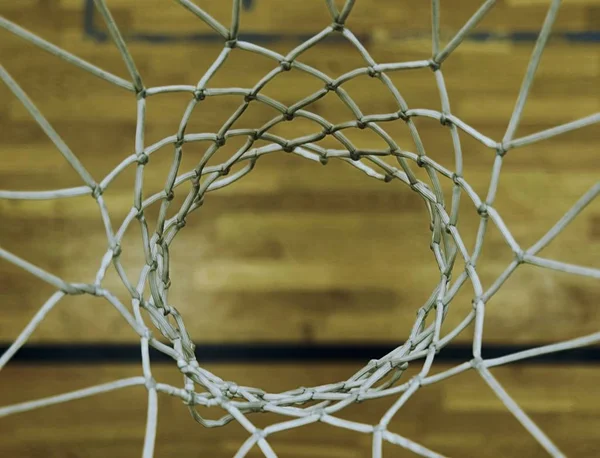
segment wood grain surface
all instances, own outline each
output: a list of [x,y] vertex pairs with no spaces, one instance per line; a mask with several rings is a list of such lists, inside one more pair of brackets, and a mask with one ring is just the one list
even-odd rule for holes
[[[181,313],[192,338],[199,342],[290,342],[405,341],[419,308],[437,283],[437,269],[431,252],[427,213],[419,196],[402,184],[377,182],[335,159],[325,167],[284,153],[261,158],[253,172],[234,185],[210,194],[201,210],[191,215],[173,245],[171,302]],[[0,60],[98,182],[134,150],[135,97],[0,29]],[[490,37],[466,41],[445,61],[443,69],[453,114],[497,141],[504,135],[534,43],[528,33],[540,31],[549,0],[503,0],[477,27]],[[521,247],[533,245],[600,177],[600,128],[597,124],[510,152],[505,160],[495,205]],[[146,400],[144,388],[130,389],[0,420],[0,457],[128,457],[141,455]],[[390,429],[448,455],[457,457],[546,456],[474,372],[425,388],[394,421]],[[483,344],[528,344],[560,341],[599,330],[599,281],[522,265],[488,304]],[[58,276],[72,282],[92,282],[108,244],[95,201],[87,196],[53,201],[0,201],[0,246]],[[597,42],[564,38],[600,29],[600,3],[595,0],[564,1],[527,102],[517,136],[527,135],[600,111],[600,47]],[[158,0],[107,0],[147,86],[197,83],[222,49],[220,40],[197,40],[215,33],[177,3]],[[517,366],[493,371],[509,392],[569,456],[592,457],[600,455],[599,372],[596,367]],[[48,190],[82,185],[80,179],[7,87],[0,83],[0,190]],[[85,34],[85,0],[0,0],[0,15],[108,71],[128,79],[126,67],[113,43],[96,39],[106,31],[98,13]],[[430,2],[359,0],[347,24],[379,63],[430,58]],[[36,342],[137,342],[137,336],[107,302],[87,295],[64,298],[30,338]],[[323,1],[254,0],[242,13],[241,30],[282,54],[331,23]],[[140,366],[9,366],[0,375],[0,406],[141,373]],[[157,457],[231,457],[246,437],[237,423],[210,432],[195,424],[179,400],[160,397]],[[12,342],[54,289],[8,262],[0,261],[0,342]],[[369,457],[371,439],[320,424],[279,435],[272,443],[282,457]],[[214,370],[225,378],[276,390],[346,378],[355,368],[343,365],[291,365],[222,365]],[[550,259],[599,268],[600,251],[600,202],[597,198],[542,254]],[[153,95],[147,106],[146,145],[175,133],[189,99],[189,94]],[[236,49],[212,81],[212,87],[251,87],[275,66],[273,61]],[[300,59],[333,77],[365,65],[359,53],[349,45],[331,39],[306,52]],[[441,109],[433,72],[422,69],[389,74],[411,108]],[[495,153],[461,132],[465,178],[480,195],[487,191]],[[229,96],[203,100],[190,121],[188,132],[216,132],[238,106],[241,98]],[[394,111],[395,103],[381,85],[365,75],[344,85],[365,114]],[[498,230],[491,225],[478,267],[484,286],[489,286],[513,258]],[[322,83],[294,70],[278,76],[263,92],[287,105],[319,89]],[[448,168],[454,165],[449,129],[433,119],[415,119],[428,155]],[[103,194],[116,227],[132,207],[135,170],[129,167]],[[481,0],[442,1],[442,40],[446,43],[480,5]],[[162,190],[172,159],[172,147],[156,152],[145,169],[144,195]],[[132,225],[124,237],[122,260],[131,278],[136,278],[144,261],[138,226]],[[473,248],[479,216],[464,196],[458,228],[468,248]],[[471,309],[472,290],[467,284],[453,302],[443,330],[451,330]],[[334,123],[350,119],[340,101],[327,95],[309,108]],[[390,403],[385,400],[353,406],[347,417],[375,423]],[[239,127],[259,127],[274,116],[274,110],[255,104],[241,118]],[[296,120],[274,128],[274,133],[291,138],[315,132],[313,124]],[[230,1],[196,1],[226,25],[231,15]],[[347,134],[361,148],[382,148],[382,140],[366,130],[354,129]],[[181,170],[193,169],[207,144],[186,145]],[[388,130],[403,149],[415,148],[405,124],[392,124]],[[157,379],[181,384],[176,367],[156,366]],[[127,301],[127,293],[113,271],[103,284]],[[220,163],[242,144],[232,139],[214,158]],[[405,451],[389,446],[384,456],[408,456]],[[471,341],[472,327],[456,338],[459,342]],[[452,182],[444,179],[442,186],[449,201]],[[152,225],[159,211],[156,205],[147,211]],[[174,203],[181,203],[186,193],[177,191]]]
[[[447,456],[456,457],[546,457],[546,453],[525,431],[477,375],[473,370],[437,384],[422,388],[392,420],[389,429]],[[141,455],[146,411],[146,393],[144,387],[132,387],[118,391],[0,419],[0,456],[31,458],[45,457],[126,458]],[[600,423],[599,371],[592,367],[536,366],[499,367],[492,372],[525,410],[569,457],[596,457],[600,448],[600,439],[597,433]],[[248,435],[236,421],[218,429],[207,429],[195,423],[184,404],[177,398],[160,395],[156,458],[179,456],[187,458],[204,457],[224,458],[233,456]],[[31,368],[19,365],[7,368],[0,379],[0,405],[33,399],[140,374],[140,366],[68,366]],[[370,456],[371,437],[323,424],[314,424],[273,435],[269,442],[281,458],[325,457],[330,458],[360,458]],[[274,390],[331,382],[347,378],[357,367],[343,364],[277,365],[211,365],[207,368],[221,377]],[[339,414],[340,418],[375,424],[390,406],[390,399],[378,399],[350,406]],[[153,372],[157,380],[181,386],[181,377],[176,368],[155,364]],[[280,416],[268,414],[255,415],[250,418],[261,428],[281,420]],[[384,457],[404,457],[417,456],[399,447],[385,444]],[[207,416],[218,416],[220,412],[204,411]],[[248,457],[264,456],[256,449]]]
[[[334,161],[326,167],[282,154],[261,159],[252,173],[230,187],[211,194],[175,241],[172,250],[172,303],[182,312],[192,336],[203,341],[282,341],[404,340],[416,312],[435,286],[437,270],[429,246],[428,220],[421,198],[397,181],[387,184],[371,180],[345,164]],[[3,63],[98,181],[134,150],[135,102],[131,94],[94,77],[2,30],[0,48]],[[599,177],[599,125],[592,126],[511,152],[503,168],[496,206],[518,242],[526,248],[540,238]],[[2,247],[67,280],[92,283],[107,242],[94,199],[84,197],[49,201],[0,201]],[[543,342],[573,337],[597,330],[599,284],[591,280],[524,265],[489,303],[485,341]],[[534,42],[497,39],[465,42],[443,65],[453,113],[485,134],[498,140],[505,130]],[[108,3],[126,38],[146,85],[195,83],[221,50],[221,43],[199,42],[148,43],[135,38],[144,31],[176,37],[191,33],[211,33],[197,18],[173,2],[118,0]],[[517,135],[525,135],[599,111],[600,52],[596,43],[565,42],[558,37],[546,49]],[[15,190],[40,190],[81,185],[79,179],[7,87],[1,85],[0,188]],[[348,25],[358,35],[365,34],[369,50],[378,62],[427,58],[430,52],[428,2],[409,8],[387,1],[372,7],[359,1]],[[84,1],[39,2],[31,1],[14,4],[3,1],[1,11],[7,18],[99,66],[126,77],[125,67],[111,41],[99,43],[82,33]],[[36,341],[133,341],[137,339],[109,305],[87,295],[63,300],[32,337]],[[282,52],[297,45],[292,34],[315,32],[328,23],[326,8],[318,1],[282,9],[277,2],[260,0],[242,14],[243,33],[283,33],[282,40],[269,44]],[[0,340],[11,341],[53,289],[4,261],[0,265],[3,298]],[[596,266],[600,247],[598,202],[594,202],[542,255],[567,262]],[[504,1],[476,29],[496,33],[538,30],[545,14],[546,2]],[[175,132],[189,97],[184,94],[156,95],[148,101],[147,145]],[[274,67],[271,61],[237,49],[213,80],[214,87],[249,87]],[[411,107],[441,109],[433,74],[425,69],[390,74]],[[302,60],[334,76],[363,65],[358,52],[347,44],[327,42],[307,52]],[[478,193],[486,193],[494,154],[467,135],[462,135],[466,179]],[[206,100],[190,120],[189,132],[215,132],[239,104],[239,98],[231,96]],[[364,76],[344,86],[366,114],[393,111],[395,103],[376,81]],[[510,250],[492,224],[478,268],[485,286],[489,286],[512,259]],[[454,161],[449,131],[434,120],[415,119],[429,156],[450,168]],[[280,74],[264,92],[288,105],[317,89],[320,84],[301,72]],[[594,30],[600,17],[594,2],[566,2],[557,19],[556,32]],[[132,206],[134,170],[129,167],[104,194],[114,225],[118,225]],[[145,172],[145,196],[162,189],[173,154],[165,147],[153,156]],[[143,263],[138,228],[133,224],[124,239],[122,260],[132,278],[136,278]],[[455,10],[442,1],[442,38],[452,36],[479,4],[468,0]],[[479,217],[465,198],[458,227],[468,247],[472,247]],[[310,108],[335,123],[348,118],[335,97],[325,97]],[[273,117],[272,109],[253,104],[239,126],[257,127]],[[470,291],[464,291],[453,303],[447,326],[457,325],[470,308]],[[277,127],[275,133],[293,138],[315,131],[310,123],[297,120]],[[355,129],[347,134],[359,147],[376,148],[383,142],[371,132]],[[206,145],[194,144],[185,149],[182,170],[192,169]],[[413,148],[405,125],[389,125],[390,132],[402,147]],[[227,22],[231,6],[217,1],[206,8],[218,19]],[[128,300],[116,275],[110,273],[104,285]],[[242,144],[232,139],[214,159],[220,162]],[[94,29],[104,31],[100,15],[95,14]],[[157,207],[149,208],[150,221],[157,216]],[[452,184],[444,178],[442,185],[449,194]],[[176,194],[179,203],[186,193]]]

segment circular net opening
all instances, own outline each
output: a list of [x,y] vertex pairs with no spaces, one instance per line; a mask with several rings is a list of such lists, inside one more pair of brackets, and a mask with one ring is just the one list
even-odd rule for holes
[[[410,109],[399,91],[386,74],[386,70],[429,69],[435,73],[444,105],[449,108],[439,63],[433,59],[390,66],[376,63],[353,33],[344,26],[345,17],[334,10],[334,23],[284,56],[257,45],[238,40],[229,30],[223,51],[197,85],[176,89],[190,93],[190,101],[182,117],[177,133],[143,149],[144,106],[149,96],[168,91],[173,88],[138,89],[138,143],[135,206],[130,215],[139,221],[145,243],[146,263],[136,284],[149,287],[150,297],[143,298],[143,288],[138,287],[132,297],[134,308],[146,311],[153,324],[172,347],[177,365],[186,378],[184,398],[196,420],[204,426],[220,426],[251,412],[272,412],[301,419],[302,424],[325,419],[353,403],[404,392],[412,393],[423,384],[436,353],[456,335],[472,322],[477,309],[483,310],[486,300],[475,266],[476,255],[471,255],[462,240],[456,225],[460,198],[467,184],[461,174],[460,142],[451,114]],[[343,161],[369,177],[385,183],[401,181],[422,199],[427,210],[432,234],[430,248],[440,276],[426,303],[416,310],[417,317],[407,340],[381,358],[372,360],[348,379],[314,387],[305,387],[274,393],[224,380],[202,367],[196,359],[194,344],[175,305],[169,303],[171,244],[185,226],[188,215],[201,209],[207,195],[240,180],[258,166],[260,157],[275,153],[291,154],[326,165],[332,160]],[[366,67],[355,69],[335,79],[301,61],[304,52],[334,34],[340,34],[360,52]],[[234,52],[252,52],[274,60],[274,69],[251,88],[210,88],[211,78]],[[453,136],[458,171],[449,170],[427,156],[413,118],[417,115],[432,117]],[[344,83],[365,75],[375,79],[388,90],[397,107],[394,112],[365,116],[344,87]],[[237,95],[240,105],[218,131],[213,133],[187,133],[188,122],[206,99]],[[303,72],[323,85],[317,92],[286,106],[263,93],[278,75],[293,70]],[[174,148],[173,162],[163,191],[144,200],[142,194],[143,168],[157,150],[170,145]],[[441,327],[453,297],[466,282],[472,284],[474,309],[454,332],[442,339]],[[309,109],[310,105],[328,94],[334,94],[347,108],[353,119],[335,125]],[[266,104],[280,113],[263,125],[252,128],[237,127],[237,122],[252,104]],[[356,147],[345,133],[353,129],[371,129],[387,146],[384,150],[366,150]],[[314,132],[301,137],[288,139],[271,133],[278,125],[301,118],[312,121]],[[180,167],[186,144],[207,141],[209,145],[194,170],[181,171]],[[414,151],[401,147],[384,128],[389,123],[405,123],[413,141]],[[244,138],[244,144],[225,161],[217,164],[211,161],[229,140],[238,137]],[[421,374],[401,385],[397,384],[411,361],[425,360]],[[154,231],[150,230],[143,210],[159,201],[160,208]],[[451,206],[446,204],[440,180],[451,180],[456,196]],[[487,205],[471,191],[471,203],[484,221],[489,217]],[[170,208],[176,192],[185,187],[189,188],[182,204],[174,210]],[[214,419],[199,412],[200,405],[225,411]],[[452,275],[456,257],[461,257],[466,266],[454,280]],[[340,148],[325,148],[318,143],[328,137],[335,139]],[[415,168],[423,168],[430,183],[418,178]],[[119,254],[119,240],[116,236],[113,263]],[[505,153],[503,146],[492,143],[501,158]],[[387,414],[388,419],[402,406],[398,403]],[[129,290],[134,290],[128,279],[122,276]],[[146,331],[144,335],[152,345],[153,337]],[[253,146],[261,140],[267,145],[258,147]]]
[[[535,72],[561,2],[552,0],[533,52],[506,134],[500,141],[490,139],[453,114],[442,71],[444,62],[491,9],[495,1],[486,1],[443,48],[439,38],[439,1],[432,1],[432,57],[423,60],[380,63],[375,61],[347,24],[355,2],[350,0],[338,8],[332,0],[323,2],[333,22],[284,55],[239,37],[241,1],[233,1],[231,26],[226,27],[189,0],[178,2],[211,27],[224,43],[223,50],[197,83],[147,88],[104,0],[94,2],[129,70],[131,81],[123,80],[49,43],[1,17],[0,27],[134,94],[137,108],[135,151],[98,183],[87,171],[15,81],[1,66],[0,76],[52,140],[84,182],[81,187],[48,191],[0,191],[0,199],[49,199],[90,195],[96,202],[106,229],[108,248],[101,261],[94,283],[70,283],[0,248],[0,256],[58,288],[0,360],[0,368],[19,350],[53,306],[65,295],[92,294],[110,301],[141,339],[143,375],[50,398],[0,408],[1,416],[133,385],[145,385],[149,404],[144,456],[153,455],[157,409],[157,392],[181,397],[196,421],[206,427],[219,427],[236,419],[250,434],[235,456],[244,456],[256,445],[269,458],[276,455],[267,438],[282,431],[320,422],[373,436],[373,457],[381,457],[383,440],[425,456],[440,455],[387,429],[392,418],[418,389],[474,368],[522,424],[552,456],[563,456],[556,446],[508,395],[490,372],[489,368],[534,356],[596,343],[600,338],[599,333],[502,357],[484,360],[481,353],[486,304],[520,265],[527,264],[600,279],[599,269],[555,261],[537,256],[600,192],[600,183],[596,183],[537,243],[524,250],[515,239],[494,205],[502,164],[510,150],[600,122],[599,113],[524,137],[514,138]],[[346,380],[274,393],[223,379],[200,365],[183,317],[169,300],[171,284],[171,246],[192,212],[200,211],[207,195],[236,183],[260,165],[262,156],[287,153],[325,166],[335,160],[389,187],[400,182],[423,200],[429,219],[431,255],[439,273],[426,302],[416,309],[416,319],[406,340],[390,352],[368,362]],[[149,146],[145,143],[146,105],[152,98],[186,92],[190,97],[176,132]],[[303,61],[303,54],[331,36],[341,37],[362,55],[364,65],[334,78]],[[219,87],[213,77],[233,53],[250,53],[272,61],[272,70],[251,87]],[[441,111],[409,106],[389,74],[409,71],[432,72],[441,103]],[[480,141],[495,157],[485,197],[475,191],[463,175],[463,156],[459,132]],[[497,227],[514,258],[492,285],[484,289],[476,268],[489,224]],[[344,86],[356,78],[371,78],[387,90],[396,108],[386,113],[365,115]],[[120,173],[129,168],[136,168],[132,209],[123,221],[115,227],[102,195]],[[225,96],[236,97],[240,103],[217,132],[190,132],[189,121],[205,102]],[[281,74],[291,71],[300,72],[319,84],[319,90],[287,105],[264,94],[270,83]],[[429,118],[439,122],[439,135],[451,136],[453,167],[446,167],[428,156],[414,119]],[[460,365],[432,375],[431,370],[437,354],[469,326],[473,327],[472,358]],[[129,278],[121,262],[123,235],[135,223],[140,227],[145,263],[136,279]],[[343,419],[336,415],[351,404],[386,397],[394,400],[376,426]],[[174,154],[162,192],[144,196],[144,170],[157,152],[170,148]],[[161,383],[152,377],[149,346],[171,357],[185,378],[182,388]],[[441,327],[452,308],[452,301],[462,289],[469,289],[472,307],[455,328],[444,334]],[[346,108],[347,120],[333,123],[311,109],[311,104],[324,97],[336,97]],[[474,245],[469,247],[461,236],[458,223],[460,203],[464,212],[476,212],[480,221]],[[238,122],[251,105],[266,105],[278,113],[266,123],[248,127]],[[115,269],[131,297],[128,306],[102,284],[108,269]],[[273,133],[277,126],[300,119],[309,122],[313,130],[302,137],[289,138]],[[386,146],[377,150],[357,147],[347,133],[355,129],[371,131]],[[195,143],[207,145],[193,170],[181,170],[186,148]],[[281,415],[284,419],[261,430],[253,424],[251,415],[263,412]],[[413,145],[399,145],[388,128],[400,124],[409,132]],[[225,160],[216,160],[218,151],[235,140],[242,144]],[[150,225],[146,213],[151,206],[158,206],[158,217]],[[417,376],[403,377],[410,364],[419,368]],[[445,184],[452,189],[450,198],[442,191]]]

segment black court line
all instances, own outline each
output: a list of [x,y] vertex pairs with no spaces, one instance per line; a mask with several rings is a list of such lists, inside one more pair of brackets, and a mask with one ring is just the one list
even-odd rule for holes
[[[380,358],[397,346],[390,343],[298,344],[278,343],[266,344],[249,342],[245,343],[201,344],[196,346],[196,354],[200,363],[271,363],[330,362],[365,362],[374,358]],[[24,346],[11,360],[11,364],[129,364],[140,362],[140,346],[135,344],[106,344],[33,344]],[[600,347],[587,347],[549,354],[520,361],[526,364],[600,364]],[[456,344],[444,348],[436,357],[436,361],[444,363],[460,363],[472,359],[472,346],[465,344]],[[526,346],[506,344],[484,346],[483,355],[485,359],[498,357],[529,349],[537,345]],[[172,362],[171,358],[151,348],[151,359],[153,363],[165,363]],[[9,343],[0,344],[0,355],[8,348]]]
[[[157,44],[164,44],[182,42],[212,42],[219,43],[223,42],[223,38],[214,32],[204,33],[166,33],[149,30],[133,30],[124,35],[125,41],[134,42],[145,42]],[[494,32],[482,30],[471,33],[467,36],[467,40],[483,42],[508,41],[518,43],[536,42],[540,30],[524,31]],[[315,34],[252,32],[250,33],[240,33],[240,39],[259,44],[265,44],[282,41],[293,41],[304,42]],[[551,33],[551,39],[575,43],[600,43],[600,30],[567,31],[556,30]],[[104,42],[109,39],[108,34],[96,28],[95,18],[96,12],[93,0],[84,0],[84,15],[83,28],[85,35],[99,42]],[[394,39],[430,38],[430,34],[424,31],[410,30],[400,32]],[[243,0],[242,5],[244,10],[252,10],[260,0]],[[337,41],[341,43],[348,42],[343,36],[337,34],[329,37],[328,40]],[[359,40],[364,44],[369,43],[369,37],[358,35]]]

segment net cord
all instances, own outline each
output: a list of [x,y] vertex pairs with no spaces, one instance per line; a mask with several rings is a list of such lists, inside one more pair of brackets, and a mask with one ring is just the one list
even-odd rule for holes
[[[136,93],[137,115],[134,153],[126,158],[98,184],[6,70],[0,66],[0,76],[83,180],[86,186],[44,191],[0,190],[0,199],[41,200],[91,195],[97,202],[109,244],[93,284],[67,282],[0,247],[0,257],[58,288],[0,358],[1,370],[66,294],[90,294],[102,297],[114,306],[140,338],[143,376],[103,384],[51,397],[0,408],[0,417],[142,384],[149,394],[143,457],[153,457],[158,419],[157,393],[180,397],[198,422],[208,427],[222,426],[235,419],[251,434],[235,455],[243,457],[256,445],[266,457],[277,457],[267,438],[275,433],[319,422],[373,436],[372,456],[381,458],[383,440],[425,456],[442,456],[387,429],[392,419],[418,389],[474,368],[512,414],[551,456],[565,456],[495,380],[488,368],[550,353],[591,345],[600,341],[600,332],[488,360],[481,357],[486,304],[522,263],[577,275],[600,278],[600,269],[570,264],[538,256],[600,192],[598,181],[549,231],[528,249],[523,251],[493,205],[507,151],[600,122],[600,112],[537,133],[514,139],[532,82],[560,6],[560,0],[552,0],[533,51],[506,133],[500,143],[492,140],[452,114],[441,65],[495,5],[495,0],[486,0],[440,52],[440,0],[432,0],[432,59],[378,64],[345,24],[356,2],[348,0],[340,12],[332,0],[325,1],[334,23],[285,55],[238,39],[241,0],[233,0],[231,25],[227,28],[189,0],[177,0],[227,41],[222,52],[196,85],[177,85],[146,88],[126,44],[104,0],[94,0],[132,79],[130,83],[73,55],[1,17],[0,26],[23,39],[112,84]],[[345,381],[273,394],[225,381],[198,365],[180,314],[168,301],[169,275],[169,247],[190,213],[201,207],[205,194],[231,185],[253,170],[260,156],[282,151],[325,164],[333,157],[382,182],[398,179],[422,197],[431,217],[433,257],[440,270],[440,283],[420,310],[407,342],[383,357],[373,361]],[[147,147],[144,142],[145,111],[148,98],[156,94],[186,92],[193,95],[176,134]],[[307,50],[338,31],[362,56],[367,65],[334,79],[297,59]],[[276,60],[277,66],[252,88],[213,88],[208,85],[234,48]],[[434,70],[442,111],[409,107],[386,72],[426,69]],[[459,129],[496,153],[486,199],[482,200],[463,177]],[[515,258],[488,289],[483,288],[475,268],[490,221],[498,228]],[[398,105],[398,112],[365,116],[341,85],[364,74],[379,79]],[[245,99],[217,133],[186,133],[188,120],[203,98],[237,94]],[[291,68],[321,80],[326,87],[288,107],[260,92],[274,77]],[[450,129],[454,150],[454,172],[429,159],[412,118],[419,116],[431,117]],[[134,205],[115,234],[102,194],[121,172],[135,163]],[[140,224],[146,261],[135,287],[127,277],[120,260],[120,241],[135,218]],[[473,360],[430,376],[436,353],[473,323]],[[175,156],[163,191],[143,199],[142,191],[144,168],[152,154],[171,144]],[[393,395],[399,396],[376,426],[346,420],[333,415],[352,403]],[[184,389],[154,381],[151,370],[149,346],[173,357],[184,376]],[[451,331],[442,337],[440,330],[451,301],[466,282],[473,287],[473,310]],[[464,245],[457,227],[459,202],[464,191],[481,217],[473,252]],[[308,109],[310,104],[332,92],[336,95],[356,118],[336,126]],[[294,139],[285,139],[267,132],[276,124],[301,116],[318,124],[324,131]],[[251,103],[264,103],[281,113],[259,129],[236,129],[232,128]],[[344,134],[344,129],[369,128],[390,145],[388,150],[359,150]],[[212,141],[199,165],[191,172],[178,173],[185,143]],[[100,284],[112,264],[131,295],[132,312]],[[405,121],[414,141],[415,153],[401,149],[380,123]],[[246,136],[246,144],[221,165],[209,165],[209,161],[228,138]],[[293,418],[261,429],[254,427],[247,414],[268,411]],[[167,217],[174,190],[187,183],[192,184],[186,200],[174,216]],[[144,217],[145,208],[161,202],[157,228],[152,234]],[[395,385],[411,362],[425,360],[420,373],[401,385]],[[439,177],[454,181],[449,214],[446,209]],[[214,421],[201,416],[194,406],[223,409],[226,413]],[[171,347],[153,337],[143,315],[171,342]],[[343,149],[323,148],[316,142],[331,134]],[[453,283],[448,275],[460,257],[466,266]],[[430,183],[418,180],[409,163],[425,168]],[[381,156],[395,156],[399,169],[381,160]],[[272,142],[267,146],[252,148],[258,138]],[[434,323],[424,326],[429,312],[435,311]],[[149,299],[142,297],[146,283],[152,290]],[[248,162],[229,176],[231,167]]]

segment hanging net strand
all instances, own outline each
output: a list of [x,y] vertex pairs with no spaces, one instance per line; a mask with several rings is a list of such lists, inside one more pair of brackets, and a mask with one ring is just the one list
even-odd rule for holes
[[[600,194],[600,181],[593,185],[548,232],[528,249],[522,249],[494,205],[503,164],[511,150],[600,122],[600,113],[519,138],[515,136],[537,69],[560,7],[560,0],[552,0],[534,48],[506,131],[501,141],[492,140],[453,114],[441,67],[475,27],[494,8],[495,0],[486,0],[445,46],[440,44],[440,1],[432,0],[432,57],[415,61],[377,63],[347,25],[356,2],[348,0],[340,10],[332,0],[325,0],[324,10],[331,15],[332,23],[285,55],[239,38],[241,0],[233,0],[230,26],[222,24],[190,0],[177,0],[186,9],[210,27],[223,41],[223,50],[196,84],[146,87],[125,41],[104,0],[94,2],[126,66],[131,82],[115,76],[52,44],[2,17],[0,27],[117,87],[132,92],[132,103],[136,104],[135,150],[98,183],[7,71],[0,65],[0,77],[47,135],[82,180],[82,186],[44,191],[0,190],[0,198],[16,200],[64,199],[88,195],[96,201],[108,242],[93,283],[67,281],[0,247],[0,257],[55,287],[55,291],[0,358],[0,371],[11,359],[66,295],[95,295],[114,307],[140,339],[142,375],[0,408],[0,417],[142,384],[147,389],[148,405],[143,457],[153,457],[158,416],[157,397],[159,393],[180,398],[198,423],[212,429],[236,420],[249,434],[234,456],[242,457],[257,446],[267,458],[278,456],[269,439],[281,432],[318,422],[372,436],[372,457],[381,458],[384,441],[429,458],[441,455],[387,428],[394,417],[419,389],[470,370],[477,372],[512,414],[551,456],[565,456],[512,398],[491,373],[490,368],[546,354],[592,345],[600,341],[600,332],[491,359],[482,357],[482,343],[487,303],[522,264],[599,279],[600,269],[541,257],[539,253],[565,229],[583,209]],[[417,310],[417,318],[406,341],[387,354],[368,363],[348,379],[318,386],[297,388],[278,393],[225,381],[201,366],[196,357],[194,344],[176,307],[169,301],[171,244],[185,226],[188,215],[202,207],[206,194],[232,185],[254,170],[262,156],[283,152],[326,165],[331,160],[344,162],[377,181],[401,183],[422,198],[430,219],[432,254],[440,275],[427,301]],[[361,54],[364,65],[335,78],[301,61],[304,53],[334,34],[340,35]],[[151,145],[145,143],[146,105],[155,94],[188,93],[190,98],[176,132]],[[217,87],[212,79],[233,51],[259,55],[271,60],[274,68],[250,88]],[[390,72],[433,71],[442,111],[409,106],[389,76]],[[495,157],[486,196],[480,196],[464,178],[460,131],[485,145]],[[514,258],[487,289],[482,284],[476,267],[490,223],[499,230]],[[365,115],[344,87],[347,82],[366,75],[380,82],[398,106],[395,112]],[[241,102],[217,132],[188,132],[189,119],[205,99],[235,95]],[[428,156],[413,118],[417,117],[435,118],[451,135],[454,159],[452,171]],[[289,106],[264,94],[264,88],[280,74],[293,70],[321,82],[322,88]],[[129,168],[136,168],[131,210],[116,227],[102,196],[116,177]],[[436,354],[472,325],[472,359],[432,375]],[[139,225],[145,261],[134,284],[121,263],[123,237],[135,219]],[[162,191],[149,196],[143,196],[144,169],[155,153],[170,148],[174,156]],[[391,406],[375,425],[346,420],[338,416],[348,405],[389,396]],[[150,347],[171,357],[185,378],[182,388],[155,381],[151,370]],[[455,328],[442,335],[442,326],[451,308],[452,301],[467,283],[471,285],[473,307]],[[459,203],[466,199],[481,218],[474,247],[465,245],[458,228]],[[336,97],[347,107],[348,121],[335,124],[309,109],[312,103],[328,95]],[[279,113],[263,125],[243,129],[235,126],[251,104],[262,104]],[[276,125],[299,118],[313,122],[315,133],[296,138],[285,138],[271,132]],[[382,139],[387,148],[367,150],[356,147],[345,132],[351,129],[368,129]],[[209,143],[198,164],[192,170],[180,171],[186,144]],[[109,269],[114,269],[130,295],[128,306],[102,284]],[[414,152],[400,148],[387,126],[404,123],[411,135]],[[238,137],[245,143],[221,164],[210,163],[229,139]],[[260,429],[251,420],[262,411],[280,415],[282,420]],[[146,210],[155,204],[160,208],[152,231],[147,220]],[[174,209],[174,193],[187,188],[187,195],[179,207]],[[451,198],[446,202],[441,183],[447,179],[452,183]],[[334,139],[339,148],[325,148],[318,143],[327,137]],[[407,378],[406,371],[409,365],[421,364],[418,374]],[[423,168],[428,180],[419,179],[415,170]],[[154,337],[151,328],[159,332],[168,344]]]

